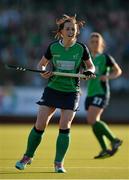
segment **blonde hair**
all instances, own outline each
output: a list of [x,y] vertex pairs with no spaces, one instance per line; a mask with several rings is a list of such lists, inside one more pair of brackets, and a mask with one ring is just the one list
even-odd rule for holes
[[61,31],[64,27],[64,24],[67,22],[72,22],[73,24],[77,24],[77,36],[80,32],[80,28],[83,27],[84,23],[85,25],[85,21],[81,20],[77,20],[76,18],[76,14],[73,16],[69,16],[65,14],[64,14],[62,18],[56,19],[57,30],[54,32],[56,33],[55,38],[60,39],[61,37]]
[[102,43],[103,51],[106,47],[106,43],[103,37],[100,33],[96,32],[92,32],[94,33],[91,33],[90,37],[90,41],[93,37],[96,37],[102,40]]

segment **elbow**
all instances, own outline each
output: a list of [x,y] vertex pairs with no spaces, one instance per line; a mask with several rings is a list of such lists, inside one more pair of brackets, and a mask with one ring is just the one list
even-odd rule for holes
[[118,77],[122,75],[122,70],[119,68],[117,71],[116,76]]
[[122,70],[120,70],[120,75],[119,73],[120,77],[122,74]]
[[118,72],[118,76],[121,76],[122,74],[122,69],[120,68]]
[[95,73],[96,70],[94,64],[93,67],[93,72]]
[[92,73],[95,73],[95,69],[96,71],[94,64],[92,64],[92,66],[88,69],[91,69]]

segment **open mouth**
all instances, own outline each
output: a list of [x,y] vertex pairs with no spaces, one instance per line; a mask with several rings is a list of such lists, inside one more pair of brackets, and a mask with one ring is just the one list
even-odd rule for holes
[[73,34],[69,34],[68,37],[73,37],[75,35]]

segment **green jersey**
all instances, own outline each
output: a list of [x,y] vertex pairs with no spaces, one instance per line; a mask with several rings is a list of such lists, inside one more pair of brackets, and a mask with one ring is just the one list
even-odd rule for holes
[[[53,71],[69,73],[78,73],[83,61],[89,60],[91,58],[90,55],[88,48],[83,44],[78,42],[75,42],[71,47],[67,48],[64,47],[61,41],[62,40],[58,41],[57,41],[50,44],[45,54],[45,58],[51,61],[51,62],[53,66]],[[53,89],[65,92],[76,92],[80,90],[80,82],[79,78],[68,77],[58,76],[52,76],[49,80],[47,86]]]
[[108,80],[105,82],[104,82],[100,80],[100,76],[108,74],[110,71],[112,66],[114,65],[115,61],[112,57],[106,54],[99,54],[94,58],[92,58],[94,64],[96,69],[96,78],[94,79],[89,80],[87,86],[88,92],[88,96],[100,95],[104,95],[109,96],[110,94],[109,84]]

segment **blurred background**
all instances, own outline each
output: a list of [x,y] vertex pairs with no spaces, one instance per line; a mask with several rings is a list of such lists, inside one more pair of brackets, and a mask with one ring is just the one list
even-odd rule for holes
[[[36,103],[39,99],[47,82],[41,78],[39,74],[26,72],[26,73],[17,72],[12,70],[5,70],[2,65],[6,63],[10,64],[19,65],[32,68],[36,68],[37,64],[44,53],[49,43],[55,40],[53,31],[56,29],[55,22],[57,18],[64,14],[72,15],[77,14],[77,18],[85,20],[87,24],[82,29],[78,39],[80,41],[87,44],[90,33],[96,31],[102,34],[106,42],[107,46],[106,51],[114,57],[123,70],[122,76],[116,80],[111,80],[111,99],[109,107],[105,110],[104,117],[105,121],[116,123],[129,123],[129,0],[97,0],[76,0],[72,1],[66,0],[53,0],[55,1],[47,0],[0,0],[0,122],[31,122],[35,119],[38,107]],[[86,112],[84,110],[84,98],[86,95],[86,86],[84,80],[81,85],[82,89],[82,95],[80,105],[80,109],[77,113],[77,121],[85,120],[86,116]],[[57,111],[55,118],[59,116],[59,112]]]

